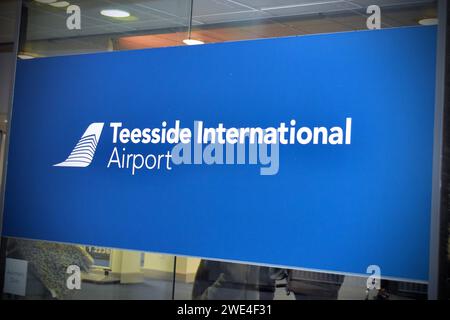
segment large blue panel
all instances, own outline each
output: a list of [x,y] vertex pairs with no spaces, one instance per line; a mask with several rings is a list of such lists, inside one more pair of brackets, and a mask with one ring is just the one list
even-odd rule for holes
[[[344,272],[365,273],[368,265],[379,264],[383,276],[427,281],[431,191],[436,44],[436,27],[405,28],[236,42],[207,45],[36,59],[18,62],[9,156],[3,236],[85,244]],[[279,172],[274,175],[260,175],[260,165],[179,165],[170,170],[141,170],[132,175],[129,170],[106,166],[115,147],[134,153],[164,153],[174,146],[167,144],[113,144],[111,122],[122,122],[126,128],[156,128],[165,120],[170,128],[176,120],[192,130],[196,120],[203,121],[205,126],[214,127],[221,123],[228,127],[278,127],[281,122],[297,121],[297,126],[344,126],[347,117],[352,118],[351,145],[309,144],[280,145]],[[92,135],[89,143],[100,138],[93,162],[85,168],[55,166],[69,156],[89,124],[104,123],[101,136]]]

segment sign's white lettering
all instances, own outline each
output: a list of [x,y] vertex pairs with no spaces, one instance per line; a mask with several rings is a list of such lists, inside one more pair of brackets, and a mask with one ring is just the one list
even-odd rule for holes
[[[352,127],[352,117],[347,117],[343,126],[326,127],[322,126],[309,127],[305,126],[297,127],[297,120],[291,120],[288,124],[281,122],[278,127],[227,127],[221,122],[215,127],[207,127],[203,121],[195,121],[193,133],[189,127],[181,127],[181,120],[175,120],[173,126],[169,126],[167,121],[162,121],[160,127],[148,128],[128,128],[121,122],[111,122],[109,125],[112,130],[112,140],[113,148],[107,163],[107,168],[129,169],[134,176],[140,169],[155,170],[172,170],[172,165],[205,164],[209,165],[256,164],[262,164],[261,175],[273,175],[279,172],[279,145],[309,144],[318,145],[351,145]],[[105,123],[92,123],[85,132],[66,160],[53,166],[68,167],[88,167],[93,160]],[[126,145],[153,144],[165,144],[174,145],[173,150],[157,153],[138,153],[127,150]]]

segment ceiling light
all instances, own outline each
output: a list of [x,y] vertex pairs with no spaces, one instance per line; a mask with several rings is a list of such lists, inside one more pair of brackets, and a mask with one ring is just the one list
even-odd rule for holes
[[114,18],[125,18],[130,16],[130,13],[126,11],[117,9],[108,9],[100,11],[101,15]]
[[436,18],[424,18],[426,19],[422,19],[417,22],[421,25],[428,26],[433,25],[437,25],[438,23],[438,19]]
[[17,57],[22,60],[27,60],[35,58],[36,57],[26,54],[18,54],[18,56]]
[[191,39],[184,39],[183,42],[184,43],[187,45],[197,45],[204,44],[204,42],[199,40]]
[[70,5],[70,3],[66,1],[57,1],[59,2],[55,2],[48,4],[50,5],[57,8],[64,8]]

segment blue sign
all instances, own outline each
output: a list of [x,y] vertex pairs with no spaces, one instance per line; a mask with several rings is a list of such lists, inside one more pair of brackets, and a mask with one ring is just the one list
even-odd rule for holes
[[429,227],[430,223],[436,43],[436,27],[404,28],[236,42],[194,46],[45,58],[18,62],[9,154],[3,236],[112,247],[346,273],[364,274],[369,265],[379,265],[383,277],[426,281],[428,277]]

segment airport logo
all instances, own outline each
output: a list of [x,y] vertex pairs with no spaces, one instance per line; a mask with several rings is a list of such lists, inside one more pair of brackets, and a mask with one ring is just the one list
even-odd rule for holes
[[[166,121],[162,121],[160,125],[143,128],[129,127],[121,122],[112,122],[108,124],[112,131],[112,149],[106,168],[128,170],[133,176],[139,172],[146,170],[172,170],[172,165],[240,165],[247,164],[260,166],[260,175],[274,175],[279,172],[279,161],[280,145],[351,145],[352,117],[346,117],[342,124],[330,127],[320,126],[309,127],[305,126],[297,127],[297,122],[294,118],[287,123],[281,121],[278,127],[226,127],[221,123],[214,127],[205,126],[204,121],[194,121],[193,127],[183,127],[180,120],[174,120],[172,126]],[[66,160],[52,166],[61,167],[88,167],[93,160],[100,137],[105,123],[91,123]],[[165,144],[164,151],[158,148],[153,151],[150,145]]]
[[97,146],[103,129],[104,123],[92,123],[86,130],[70,154],[64,162],[53,165],[59,167],[88,167],[91,163],[94,157]]

